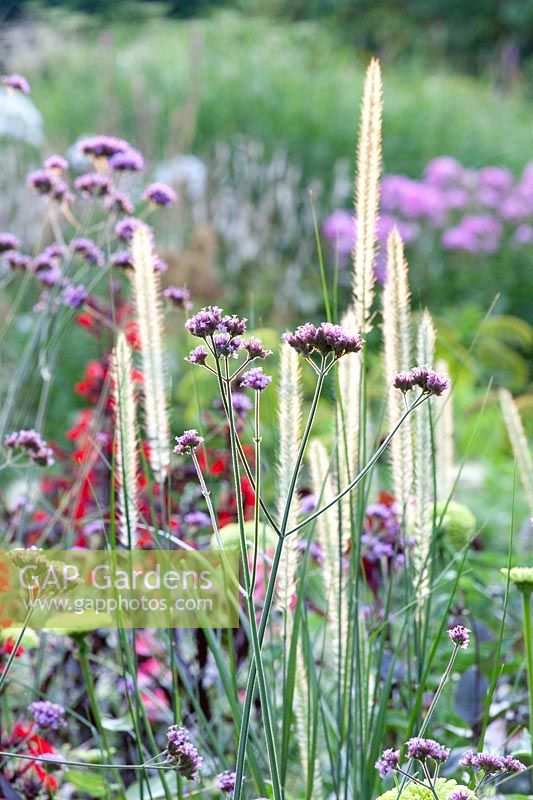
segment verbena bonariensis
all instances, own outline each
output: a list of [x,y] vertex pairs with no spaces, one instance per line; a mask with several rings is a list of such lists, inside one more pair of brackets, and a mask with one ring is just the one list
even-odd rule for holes
[[[411,312],[407,266],[398,230],[387,239],[388,267],[381,312],[384,346],[382,377],[371,381],[366,341],[372,341],[376,313],[375,254],[381,163],[381,83],[379,65],[373,60],[366,80],[362,109],[356,197],[359,234],[354,255],[353,300],[338,325],[329,319],[304,323],[284,334],[282,344],[253,334],[247,320],[212,303],[191,314],[184,324],[192,346],[183,361],[187,399],[197,384],[203,405],[199,415],[169,400],[163,313],[193,312],[187,287],[160,287],[161,269],[146,215],[180,201],[172,188],[154,182],[144,187],[144,158],[127,141],[111,136],[87,137],[77,144],[88,165],[74,180],[65,157],[54,153],[28,180],[46,205],[45,246],[34,256],[24,253],[19,238],[0,234],[0,255],[9,281],[38,285],[42,292],[35,308],[37,323],[46,326],[47,347],[38,352],[43,389],[36,420],[20,422],[14,403],[23,372],[16,373],[11,398],[2,415],[7,469],[19,477],[25,469],[41,493],[21,491],[2,505],[7,543],[25,547],[224,548],[241,547],[241,629],[235,631],[95,632],[40,640],[28,629],[5,631],[0,648],[0,687],[19,722],[1,721],[2,780],[27,797],[53,793],[60,782],[91,792],[82,776],[91,769],[111,780],[117,795],[183,797],[197,790],[234,796],[374,798],[377,777],[397,776],[398,785],[382,798],[466,800],[496,776],[522,772],[521,764],[511,754],[464,756],[474,773],[468,786],[440,776],[450,749],[425,736],[430,723],[448,734],[438,704],[471,636],[457,607],[445,636],[473,525],[469,525],[458,552],[445,557],[453,451],[449,446],[450,380],[435,363],[435,331],[428,311],[418,319]],[[67,445],[44,441],[50,383],[60,371],[64,332],[73,321],[95,339],[98,356],[88,363],[74,390],[86,402],[66,432]],[[17,694],[17,675],[29,661],[38,675],[27,698]],[[438,684],[433,680],[434,657],[451,644],[451,656]],[[272,446],[272,410],[278,391],[277,452]],[[388,491],[374,492],[376,466]],[[400,738],[394,718],[403,713]],[[136,210],[129,191],[144,203]]]

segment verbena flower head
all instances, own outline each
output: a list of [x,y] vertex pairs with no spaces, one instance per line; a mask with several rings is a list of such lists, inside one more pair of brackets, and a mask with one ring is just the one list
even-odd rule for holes
[[233,337],[230,333],[221,332],[213,335],[213,343],[216,354],[223,357],[237,357],[239,351],[242,347],[242,339],[239,337]]
[[384,779],[390,775],[394,770],[398,768],[400,761],[400,750],[395,750],[391,748],[384,750],[380,759],[375,762],[375,767],[378,771],[381,778]]
[[177,202],[177,193],[169,186],[161,182],[156,182],[147,186],[143,194],[143,199],[150,202],[155,205],[160,206],[167,206]]
[[53,154],[45,160],[43,166],[45,170],[49,170],[55,172],[62,172],[68,170],[69,166],[69,163],[66,158],[58,154]]
[[194,780],[201,766],[203,760],[199,755],[197,750],[192,743],[188,733],[184,728],[177,725],[171,725],[167,732],[167,740],[166,747],[167,761],[171,763],[179,774],[190,780]]
[[73,198],[67,183],[53,171],[44,169],[45,170],[37,170],[29,174],[27,180],[28,186],[38,193],[58,202],[71,202]]
[[448,630],[448,634],[453,644],[457,645],[463,649],[467,649],[469,645],[470,637],[470,630],[462,625],[458,625],[453,627]]
[[365,340],[356,334],[349,333],[339,325],[323,322],[317,327],[310,323],[300,326],[292,333],[287,333],[283,335],[284,340],[300,354],[308,357],[315,352],[325,356],[331,353],[337,358],[349,353],[361,351]]
[[225,315],[222,319],[218,326],[219,330],[227,333],[231,336],[242,336],[246,331],[247,319],[239,317],[235,315]]
[[200,365],[204,365],[206,361],[209,354],[207,350],[201,346],[196,347],[198,348],[193,349],[185,359],[187,361],[192,364]]
[[32,261],[31,257],[14,250],[4,252],[3,258],[12,270],[29,270],[32,265]]
[[114,171],[125,171],[138,172],[143,170],[145,166],[144,158],[138,150],[130,147],[126,150],[118,153],[116,153],[109,158],[109,166]]
[[117,214],[132,214],[134,211],[134,204],[125,192],[111,191],[113,192],[104,198],[104,205],[105,209]]
[[117,251],[111,258],[111,265],[123,269],[133,269],[133,259],[130,251]]
[[9,90],[16,91],[26,95],[30,94],[31,90],[28,81],[23,76],[16,74],[1,77],[1,83]]
[[261,367],[256,367],[249,370],[242,375],[240,379],[240,387],[249,388],[256,391],[263,391],[272,382],[272,377],[264,373]]
[[191,334],[200,338],[205,338],[213,335],[217,331],[222,319],[222,309],[217,306],[209,306],[203,308],[196,314],[185,322],[185,326]]
[[230,793],[234,791],[235,787],[236,777],[236,773],[231,771],[224,771],[217,776],[217,788],[223,792]]
[[65,723],[65,710],[63,706],[49,701],[35,701],[28,707],[31,713],[35,722],[40,728],[45,729],[58,730],[61,725]]
[[83,195],[87,197],[102,197],[108,195],[112,190],[112,185],[110,180],[107,176],[97,172],[86,173],[76,178],[74,184],[76,189]]
[[272,354],[272,351],[265,349],[261,341],[256,337],[251,337],[248,339],[243,341],[243,348],[247,351],[249,359],[254,359],[256,358],[263,359],[267,357]]
[[503,758],[494,754],[480,752],[482,753],[467,752],[458,762],[460,766],[470,767],[475,771],[482,771],[488,774],[493,774],[504,771],[504,763]]
[[65,305],[73,309],[78,309],[85,303],[88,293],[85,287],[81,284],[75,285],[71,284],[67,284],[63,290],[62,296],[62,300]]
[[101,267],[104,265],[104,254],[96,244],[92,240],[85,238],[76,238],[71,241],[71,245],[73,252],[85,259],[89,263]]
[[234,411],[238,418],[245,418],[249,411],[253,408],[253,404],[248,396],[241,392],[236,392],[232,394],[232,407]]
[[443,763],[448,759],[450,751],[439,743],[432,739],[428,739],[415,737],[408,740],[407,745],[407,753],[408,757],[423,762],[429,759],[439,763]]
[[509,578],[521,592],[528,594],[533,593],[533,567],[514,567],[509,570],[503,568],[501,571],[505,576],[509,575]]
[[128,242],[132,239],[133,232],[142,224],[140,220],[134,217],[128,216],[117,222],[114,229],[115,236],[123,241]]
[[526,766],[518,759],[511,756],[505,756],[501,758],[505,772],[514,773],[520,773],[526,770]]
[[192,307],[189,290],[185,287],[169,286],[164,289],[163,294],[166,299],[170,301],[173,306],[182,310],[190,310]]
[[96,135],[98,136],[87,137],[80,140],[77,146],[78,150],[84,155],[95,158],[109,158],[119,153],[126,152],[130,147],[129,143],[121,138],[105,135]]
[[21,245],[20,240],[15,235],[8,232],[0,232],[0,253],[19,249]]
[[163,273],[167,271],[169,267],[167,262],[159,256],[155,256],[154,260],[153,267],[154,272],[159,273]]
[[173,451],[175,453],[181,455],[189,453],[198,448],[202,444],[204,440],[195,429],[185,430],[181,436],[175,438],[177,443]]
[[412,389],[416,385],[415,379],[411,371],[401,371],[395,375],[393,382],[393,387],[399,389],[404,393]]
[[33,429],[25,429],[13,432],[7,435],[4,440],[4,444],[7,448],[24,450],[37,465],[42,466],[51,466],[54,462],[53,451],[39,433]]
[[399,389],[404,393],[414,388],[415,386],[421,388],[423,393],[439,396],[448,388],[449,380],[445,374],[434,371],[424,366],[417,366],[408,371],[404,371],[397,373],[393,381],[393,387]]
[[472,800],[474,797],[473,792],[469,789],[463,788],[454,790],[448,797],[448,800]]

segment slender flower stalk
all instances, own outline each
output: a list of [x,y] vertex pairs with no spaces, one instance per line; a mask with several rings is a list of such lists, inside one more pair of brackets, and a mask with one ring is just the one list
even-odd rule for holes
[[[432,437],[429,405],[418,409],[415,423],[416,427],[414,472],[416,505],[412,529],[415,546],[412,551],[413,573],[413,583],[418,586],[420,580],[419,600],[421,604],[428,593],[429,569],[428,557],[430,552],[433,520],[433,506],[435,499],[433,495],[432,462]],[[433,363],[435,340],[435,332],[430,313],[425,311],[419,324],[417,340],[417,356],[419,364],[429,366]]]
[[170,461],[169,430],[167,406],[166,368],[163,350],[163,332],[159,275],[154,269],[154,258],[151,232],[147,225],[141,224],[132,233],[133,283],[139,329],[143,370],[144,388],[143,393],[146,429],[149,445],[149,461],[157,480],[163,482],[167,474]]
[[[278,456],[278,485],[279,499],[278,510],[281,530],[283,530],[282,519],[287,505],[287,518],[291,520],[292,524],[296,524],[298,511],[294,496],[294,487],[289,498],[294,467],[297,460],[301,436],[302,391],[299,358],[296,351],[286,340],[281,347],[280,366],[278,412],[279,437]],[[296,572],[299,558],[298,543],[295,538],[289,545],[285,546],[276,587],[276,605],[284,615],[290,614],[289,607],[291,598],[295,590]]]
[[[382,325],[385,379],[390,387],[397,372],[408,370],[412,363],[411,350],[411,327],[410,294],[407,262],[404,255],[403,243],[398,231],[395,227],[389,236],[387,244],[387,277],[383,293]],[[413,493],[414,470],[411,421],[407,419],[397,437],[392,441],[390,451],[391,466],[394,495],[400,506],[402,515],[406,515]],[[393,424],[402,411],[402,397],[392,387],[387,396],[388,424]]]
[[533,518],[533,461],[518,408],[509,391],[503,388],[499,392],[500,403],[503,417],[507,430],[518,469],[525,491],[531,515]]
[[117,506],[118,518],[118,532],[122,543],[131,549],[136,547],[138,539],[138,521],[139,517],[137,497],[137,477],[138,467],[136,405],[132,374],[132,364],[131,351],[122,330],[118,335],[112,362],[112,389],[115,409],[116,453],[116,480],[118,488]]
[[357,235],[354,253],[354,275],[353,284],[354,306],[357,330],[363,335],[369,330],[369,319],[374,296],[375,273],[374,266],[377,237],[376,228],[378,219],[381,169],[382,87],[380,65],[376,59],[372,59],[366,74],[362,100],[358,148],[355,200],[357,223]]

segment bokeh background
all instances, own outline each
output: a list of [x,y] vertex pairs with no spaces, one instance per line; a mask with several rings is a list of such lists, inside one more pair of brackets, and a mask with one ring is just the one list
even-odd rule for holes
[[[323,315],[323,299],[313,221],[320,231],[329,287],[336,287],[335,306],[340,314],[349,301],[353,182],[358,109],[365,67],[372,54],[381,57],[384,79],[384,181],[380,241],[396,223],[406,239],[415,309],[431,308],[439,330],[438,351],[454,375],[458,451],[467,462],[460,490],[486,518],[487,501],[492,502],[489,530],[507,529],[514,468],[494,389],[505,385],[516,396],[526,427],[531,425],[533,406],[530,371],[532,343],[533,152],[532,148],[533,0],[488,0],[474,4],[456,0],[202,0],[178,0],[169,3],[102,0],[59,0],[37,4],[20,0],[0,0],[0,72],[25,74],[32,86],[31,97],[14,96],[0,108],[0,229],[14,231],[32,249],[43,206],[28,193],[24,176],[52,152],[69,153],[75,166],[75,141],[83,135],[106,133],[127,137],[146,156],[148,177],[172,184],[180,194],[179,204],[159,213],[155,225],[159,251],[169,265],[164,281],[190,287],[196,303],[216,302],[276,331]],[[82,331],[74,331],[52,391],[48,425],[57,439],[80,403],[71,390],[92,350]],[[180,379],[180,333],[170,324],[169,347],[177,371],[173,407],[186,410],[191,391],[186,378]],[[30,327],[31,312],[19,315],[7,359],[14,359]],[[378,255],[378,278],[384,279],[383,252]],[[379,384],[380,365],[376,358],[375,379]]]

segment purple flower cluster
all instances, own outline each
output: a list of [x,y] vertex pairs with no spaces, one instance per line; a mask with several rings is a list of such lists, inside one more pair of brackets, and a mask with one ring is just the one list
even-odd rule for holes
[[292,333],[287,333],[283,335],[284,340],[300,354],[307,357],[317,352],[324,357],[331,354],[337,359],[348,353],[356,353],[362,349],[364,341],[359,335],[349,333],[339,325],[323,322],[316,328],[311,322],[300,326]]
[[62,156],[58,154],[53,154],[45,160],[43,165],[44,169],[56,172],[62,172],[68,170],[69,166],[69,162]]
[[187,361],[192,364],[199,365],[205,365],[208,356],[208,352],[203,346],[198,346],[197,348],[193,349],[185,359]]
[[65,720],[65,710],[63,706],[49,701],[35,701],[28,707],[31,713],[35,722],[40,728],[45,729],[58,730],[60,726],[64,724]]
[[118,268],[125,269],[133,269],[133,258],[131,252],[126,250],[115,252],[111,258],[111,265]]
[[361,539],[362,555],[368,567],[367,571],[370,585],[374,585],[378,575],[373,576],[373,565],[380,565],[383,559],[395,559],[395,564],[399,566],[404,563],[404,546],[399,517],[397,504],[393,503],[378,502],[369,505],[365,511],[364,525]]
[[30,94],[30,86],[27,80],[23,76],[16,74],[10,74],[12,75],[3,76],[0,81],[6,89],[19,92],[26,95]]
[[471,800],[473,796],[472,792],[468,789],[458,788],[460,789],[455,790],[448,796],[448,800]]
[[100,248],[91,240],[86,238],[74,238],[70,244],[74,253],[82,257],[87,263],[101,267],[104,265],[104,255]]
[[86,137],[79,141],[77,147],[82,154],[91,158],[98,159],[108,159],[118,154],[127,152],[130,148],[129,143],[123,139],[114,136],[104,135],[96,135],[98,136]]
[[41,466],[51,466],[54,462],[53,451],[39,433],[33,429],[15,431],[7,435],[4,440],[4,445],[11,449],[21,449],[25,451],[35,463]]
[[175,438],[177,443],[173,451],[175,453],[179,455],[190,453],[201,445],[204,440],[195,429],[185,430],[181,436]]
[[273,353],[271,350],[265,349],[261,341],[255,337],[251,337],[248,339],[243,341],[243,348],[247,351],[249,359],[264,359]]
[[142,224],[140,220],[134,217],[128,216],[118,221],[114,229],[115,236],[125,242],[131,241],[134,231]]
[[13,250],[2,253],[2,257],[11,270],[29,270],[32,265],[32,261],[31,257]]
[[378,771],[381,778],[384,779],[388,777],[393,771],[397,769],[400,763],[400,750],[395,750],[391,748],[384,750],[380,759],[375,762],[375,767]]
[[45,169],[41,169],[30,173],[27,179],[28,186],[41,195],[48,196],[52,201],[69,203],[73,201],[73,196],[69,189],[68,184],[59,176],[55,170]]
[[228,793],[232,793],[235,788],[236,777],[236,773],[231,771],[224,771],[217,776],[217,786],[220,791]]
[[511,756],[500,756],[490,753],[480,753],[468,752],[459,760],[459,765],[471,768],[476,772],[482,771],[486,774],[506,773],[518,773],[523,772],[526,768],[522,762]]
[[147,186],[143,194],[143,199],[157,206],[168,206],[176,202],[178,198],[176,192],[169,186],[161,182],[156,182]]
[[468,648],[470,640],[470,630],[465,627],[461,625],[458,625],[448,630],[448,634],[453,644],[460,647],[465,650]]
[[202,763],[202,758],[191,741],[188,733],[184,728],[177,725],[173,725],[168,728],[167,734],[166,753],[167,759],[175,768],[180,775],[190,780],[195,779]]
[[219,330],[222,323],[223,315],[222,309],[217,306],[209,306],[203,308],[196,314],[185,322],[185,326],[191,335],[201,338],[206,338],[214,335],[217,330]]
[[239,382],[241,387],[245,388],[249,388],[256,391],[264,391],[272,380],[272,377],[264,373],[261,367],[255,367],[244,373],[240,378]]
[[169,286],[164,289],[163,294],[166,299],[170,301],[173,306],[182,310],[190,310],[192,307],[191,299],[189,290],[184,287]]
[[145,166],[144,158],[140,152],[132,147],[128,147],[125,151],[114,153],[109,159],[109,165],[112,170],[116,172],[122,172],[126,171],[135,172],[139,172],[143,170]]
[[112,185],[110,179],[104,174],[97,172],[81,174],[74,182],[75,188],[83,195],[87,197],[102,197],[108,195],[112,192]]
[[415,737],[407,740],[407,754],[408,758],[424,762],[431,760],[437,763],[443,763],[448,759],[450,751],[439,743],[432,739]]
[[62,298],[63,304],[73,309],[79,309],[85,302],[88,295],[87,291],[82,284],[75,285],[71,284],[67,284],[63,289]]
[[21,245],[20,240],[14,235],[8,232],[0,232],[0,253],[2,253],[13,250],[18,250]]
[[[509,235],[515,245],[533,244],[533,226],[530,221],[533,210],[533,162],[528,163],[518,181],[505,167],[489,166],[477,171],[466,168],[454,158],[443,155],[428,162],[422,180],[415,180],[403,175],[387,174],[382,181],[381,211],[376,233],[382,252],[392,227],[396,226],[405,242],[410,242],[426,235],[428,230],[437,232],[444,249],[475,253],[493,253],[501,247],[505,235]],[[324,235],[330,242],[342,264],[354,248],[357,236],[357,221],[350,211],[336,210],[324,220],[322,227]],[[382,255],[378,260],[378,278],[384,266]]]
[[449,380],[445,374],[437,372],[423,366],[417,366],[406,372],[400,372],[396,374],[393,383],[394,388],[400,389],[404,394],[415,387],[419,387],[423,393],[439,396],[448,388]]
[[242,347],[242,339],[239,337],[232,337],[230,333],[221,332],[213,335],[213,345],[216,356],[227,357],[238,357],[238,352]]

